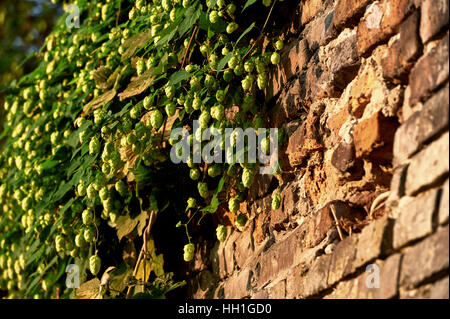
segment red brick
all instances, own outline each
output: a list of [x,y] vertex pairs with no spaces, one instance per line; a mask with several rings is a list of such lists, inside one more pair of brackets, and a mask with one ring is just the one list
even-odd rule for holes
[[323,148],[321,135],[318,129],[320,117],[321,110],[323,110],[323,105],[318,105],[318,109],[314,111],[310,111],[306,120],[291,136],[289,139],[287,148],[286,152],[288,156],[291,167],[295,166],[300,165],[310,152],[315,150],[319,150]]
[[418,102],[423,100],[429,96],[433,91],[446,81],[448,80],[449,74],[449,32],[440,40],[438,44],[427,53],[427,54],[420,58],[410,73],[409,80],[411,94],[409,98],[409,105],[413,106]]
[[349,27],[357,23],[364,13],[366,6],[370,4],[374,0],[339,0],[337,3],[334,11],[333,22],[334,27],[339,31],[345,27]]
[[420,35],[422,39],[423,43],[426,43],[442,30],[443,28],[449,24],[449,0],[423,0],[421,7],[421,14]]
[[355,270],[354,264],[354,260],[356,252],[357,238],[356,236],[346,237],[343,241],[340,241],[333,252],[330,266],[330,270],[328,278],[328,284],[333,285],[339,281],[346,276],[354,272]]
[[383,75],[387,78],[399,78],[406,82],[408,77],[404,75],[411,69],[415,60],[421,52],[421,44],[418,36],[419,14],[417,11],[404,21],[400,27],[400,31],[394,42],[390,46],[386,53],[386,56],[382,59]]
[[307,64],[310,58],[311,54],[306,40],[302,40],[297,42],[293,42],[287,45],[283,50],[281,54],[281,62],[269,73],[268,86],[264,93],[267,101],[279,93],[282,88],[292,77],[300,72]]
[[438,190],[431,190],[412,199],[404,205],[401,200],[398,208],[399,212],[399,216],[397,218],[394,226],[393,247],[396,249],[401,247],[410,242],[424,237],[432,233],[433,229],[433,217],[437,208],[438,194]]
[[448,86],[441,89],[425,102],[421,110],[414,113],[399,127],[395,135],[394,148],[394,165],[396,166],[405,162],[409,158],[423,147],[423,145],[433,137],[444,131],[449,125],[449,90]]
[[355,261],[355,266],[356,268],[360,267],[384,254],[389,253],[392,247],[392,221],[386,215],[381,218],[373,222],[364,228],[359,236]]
[[360,22],[358,26],[358,51],[360,55],[367,55],[368,51],[374,48],[378,44],[388,39],[392,35],[397,32],[400,24],[414,8],[414,0],[383,0],[378,3],[375,3],[366,9],[364,17]]
[[406,176],[405,189],[405,193],[409,195],[414,195],[421,191],[431,187],[443,180],[449,174],[449,133],[447,130],[440,138],[429,145],[413,157],[409,165]]
[[355,126],[354,133],[354,141],[357,157],[369,158],[372,161],[379,163],[392,163],[392,152],[394,135],[399,123],[393,118],[388,118],[383,115],[382,112],[378,112],[370,118],[362,121]]
[[416,287],[429,278],[438,273],[447,269],[448,274],[449,260],[449,229],[447,224],[447,226],[439,230],[433,235],[429,237],[407,250],[404,255],[401,268],[400,285],[406,288],[412,288]]

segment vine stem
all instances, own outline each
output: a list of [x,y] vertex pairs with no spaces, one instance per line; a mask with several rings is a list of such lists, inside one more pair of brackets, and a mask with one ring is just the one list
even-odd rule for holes
[[198,29],[198,25],[196,25],[192,33],[190,40],[188,44],[188,46],[186,50],[186,52],[183,58],[182,64],[180,69],[183,69],[184,68],[184,64],[185,64],[188,52],[189,52],[190,46],[194,37],[194,36]]
[[272,5],[269,12],[265,22],[261,30],[260,34],[251,47],[245,54],[242,59],[242,61],[251,53],[255,46],[257,42],[259,42],[263,35],[263,32],[269,20],[275,4],[278,1],[276,0],[272,3]]
[[334,205],[332,203],[331,207],[331,211],[336,224],[336,228],[337,228],[340,239],[342,241],[344,238],[340,225],[339,221],[337,217]]
[[[141,261],[143,257],[144,259],[144,285],[145,283],[145,260],[144,256],[146,252],[146,244],[152,227],[156,219],[156,213],[155,211],[151,211],[148,223],[143,233],[143,244],[141,248],[140,253],[133,272],[133,278],[134,276],[135,278]],[[132,286],[129,286],[127,291],[126,298],[129,299],[131,295]]]

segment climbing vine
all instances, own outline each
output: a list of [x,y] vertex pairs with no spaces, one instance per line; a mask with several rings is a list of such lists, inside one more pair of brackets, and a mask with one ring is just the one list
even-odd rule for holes
[[[258,164],[246,162],[194,163],[192,152],[185,162],[174,164],[170,155],[173,147],[179,157],[183,151],[171,132],[182,127],[189,133],[188,142],[191,146],[207,127],[223,133],[225,128],[263,128],[265,107],[263,91],[267,87],[269,68],[279,63],[283,43],[276,34],[267,32],[267,25],[281,0],[256,0],[240,1],[218,0],[140,0],[136,1],[116,0],[79,0],[74,3],[79,9],[79,28],[67,27],[68,13],[61,17],[39,54],[41,62],[35,70],[9,87],[3,108],[7,111],[4,133],[5,142],[0,157],[0,290],[9,297],[75,297],[75,291],[66,287],[67,265],[78,265],[81,285],[77,297],[160,297],[183,284],[174,281],[171,274],[164,271],[162,254],[157,254],[151,232],[155,219],[169,209],[177,211],[178,218],[172,225],[185,230],[186,240],[182,256],[187,263],[194,258],[196,246],[190,231],[193,221],[198,224],[207,214],[214,214],[223,203],[229,211],[236,214],[236,227],[244,227],[248,216],[237,213],[258,170]],[[127,263],[117,248],[126,240],[140,244],[139,257]],[[177,182],[182,180],[185,175],[198,186],[187,189],[181,194],[176,192]],[[216,231],[218,241],[226,240],[227,228],[219,224]],[[271,145],[267,136],[258,147],[267,153]],[[225,136],[234,145],[241,136]],[[281,204],[278,194],[271,204],[276,208]],[[194,132],[193,120],[199,121],[199,128]],[[223,151],[224,140],[217,146]]]

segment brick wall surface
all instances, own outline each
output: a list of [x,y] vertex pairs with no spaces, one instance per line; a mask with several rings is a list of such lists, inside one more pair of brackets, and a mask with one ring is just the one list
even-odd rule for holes
[[[297,26],[282,52],[282,62],[272,71],[265,98],[270,106],[268,124],[285,130],[289,139],[280,152],[284,173],[276,176],[258,176],[240,210],[250,218],[243,230],[230,227],[227,240],[206,253],[199,253],[191,267],[192,278],[189,284],[189,296],[196,298],[449,298],[449,288],[449,90],[449,0],[305,0],[298,3],[296,21],[289,21],[290,25]],[[282,198],[279,210],[271,210],[271,195],[277,186]]]

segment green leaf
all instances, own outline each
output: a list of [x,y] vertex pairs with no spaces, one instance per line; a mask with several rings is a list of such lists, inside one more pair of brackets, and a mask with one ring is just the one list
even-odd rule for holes
[[172,74],[169,79],[169,85],[175,85],[189,78],[190,76],[190,72],[189,74],[185,69],[181,70]]
[[200,16],[202,12],[200,5],[198,8],[192,7],[188,8],[185,14],[185,18],[181,24],[180,25],[178,31],[179,36],[183,35],[196,23]]
[[252,5],[258,1],[256,0],[248,0],[245,4],[243,9],[242,12],[248,7]]
[[233,52],[230,52],[220,60],[217,67],[217,72],[220,72],[229,61],[232,57],[233,56]]
[[255,25],[255,22],[253,22],[241,35],[237,40],[235,46],[236,46],[245,35],[252,30]]

